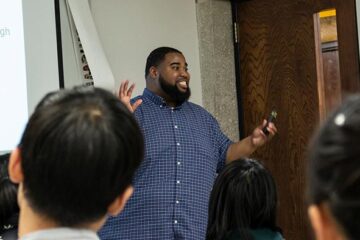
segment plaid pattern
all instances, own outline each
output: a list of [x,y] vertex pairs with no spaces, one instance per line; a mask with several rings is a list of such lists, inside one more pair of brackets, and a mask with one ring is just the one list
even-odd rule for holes
[[205,239],[208,211],[208,201],[217,170],[221,169],[225,163],[226,151],[231,142],[221,131],[217,122],[206,110],[195,104],[186,102],[176,108],[172,108],[166,105],[162,98],[145,89],[143,95],[134,99],[142,98],[143,102],[134,113],[144,134],[146,149],[144,162],[136,174],[134,182],[135,191],[122,213],[118,217],[110,218],[99,233],[101,239],[142,239],[162,239],[166,240],[177,239]]

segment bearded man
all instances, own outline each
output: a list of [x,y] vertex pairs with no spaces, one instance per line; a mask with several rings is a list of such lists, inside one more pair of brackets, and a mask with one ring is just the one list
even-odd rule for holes
[[208,202],[213,183],[217,173],[222,169],[225,164],[233,160],[248,156],[265,143],[276,133],[276,127],[271,122],[267,128],[269,135],[264,134],[262,128],[267,124],[265,119],[262,125],[256,128],[251,135],[238,142],[233,142],[223,134],[216,119],[202,107],[188,101],[191,94],[189,85],[190,77],[188,70],[188,65],[183,54],[179,50],[169,47],[161,47],[152,51],[147,59],[145,70],[146,87],[142,95],[130,100],[134,87],[133,83],[129,88],[127,80],[120,85],[119,98],[134,114],[145,137],[145,158],[140,168],[136,173],[134,182],[135,192],[120,216],[113,218],[109,218],[106,224],[99,234],[102,239],[158,239],[170,240],[175,239],[205,239],[208,213]]

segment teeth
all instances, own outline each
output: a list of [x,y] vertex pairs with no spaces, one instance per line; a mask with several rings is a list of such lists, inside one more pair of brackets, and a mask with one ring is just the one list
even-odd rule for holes
[[179,81],[179,85],[183,87],[187,87],[187,83],[185,81],[181,81],[180,83]]

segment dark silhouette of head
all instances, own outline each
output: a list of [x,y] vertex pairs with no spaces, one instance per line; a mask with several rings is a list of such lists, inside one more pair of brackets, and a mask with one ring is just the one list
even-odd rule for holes
[[209,214],[207,236],[207,240],[220,240],[227,236],[234,230],[238,230],[242,239],[246,240],[251,239],[250,229],[267,228],[277,230],[276,223],[277,194],[274,180],[269,171],[262,166],[258,161],[250,159],[241,159],[229,163],[220,173],[216,180],[211,194],[209,206]]
[[33,211],[55,222],[60,226],[73,227],[91,223],[106,215],[110,204],[131,185],[134,173],[142,161],[143,155],[143,137],[135,119],[125,106],[111,93],[100,88],[84,87],[79,87],[69,90],[62,90],[50,93],[41,100],[29,120],[18,147],[21,157],[22,179],[23,194]]
[[0,156],[0,233],[3,229],[4,231],[3,226],[17,225],[17,217],[19,210],[17,199],[17,185],[16,185],[10,181],[8,173],[8,163],[10,154],[4,154]]
[[[336,223],[334,228],[342,230],[336,231],[345,233],[345,239],[360,239],[360,230],[358,222],[360,218],[360,149],[359,145],[360,141],[360,95],[349,97],[332,115],[331,114],[314,136],[310,143],[308,157],[309,161],[308,168],[308,197],[310,205],[309,210],[309,214],[318,237],[320,240],[319,227],[324,225],[315,222],[320,219],[335,219]],[[321,214],[322,218],[315,218]]]

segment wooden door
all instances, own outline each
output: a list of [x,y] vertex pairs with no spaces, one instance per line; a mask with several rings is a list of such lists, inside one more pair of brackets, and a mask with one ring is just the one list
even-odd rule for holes
[[327,8],[336,8],[337,13],[340,74],[343,96],[350,92],[359,91],[359,64],[354,0],[260,0],[232,1],[234,19],[237,27],[235,48],[237,52],[237,82],[240,112],[239,116],[242,121],[241,136],[246,136],[270,113],[273,108],[278,112],[277,123],[278,133],[270,143],[255,153],[253,157],[262,160],[272,172],[277,183],[279,199],[278,220],[279,227],[283,228],[286,239],[297,240],[312,239],[307,217],[305,192],[306,178],[306,157],[305,152],[309,140],[319,123],[319,96],[317,82],[317,70],[315,49],[314,18],[314,13]]

